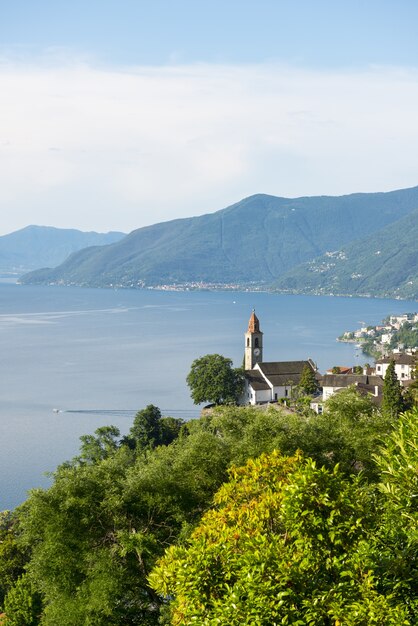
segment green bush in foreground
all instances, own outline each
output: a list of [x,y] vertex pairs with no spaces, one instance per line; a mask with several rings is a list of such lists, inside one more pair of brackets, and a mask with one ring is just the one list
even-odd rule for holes
[[214,500],[215,508],[204,515],[186,547],[172,546],[150,576],[150,581],[158,592],[174,599],[171,608],[171,623],[176,626],[202,625],[239,626],[249,625],[271,626],[280,624],[345,625],[375,624],[381,626],[407,624],[407,613],[401,603],[396,603],[391,594],[380,593],[372,569],[364,566],[364,544],[376,528],[377,521],[375,497],[358,479],[347,480],[336,467],[332,471],[317,467],[313,460],[297,457],[283,457],[273,452],[230,472],[231,480],[218,491]]

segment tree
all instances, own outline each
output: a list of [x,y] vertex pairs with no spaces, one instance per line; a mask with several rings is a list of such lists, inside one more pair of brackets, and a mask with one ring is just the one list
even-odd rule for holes
[[418,508],[417,504],[418,482],[418,407],[411,411],[400,415],[393,431],[385,440],[385,444],[374,458],[381,473],[381,482],[379,486],[384,497],[383,502],[381,521],[376,533],[374,533],[369,558],[379,580],[379,585],[383,592],[391,592],[398,601],[402,601],[408,609],[409,624],[418,624]]
[[116,427],[111,425],[100,427],[95,431],[95,435],[82,435],[80,438],[81,444],[79,460],[90,463],[95,463],[106,458],[114,452],[118,446],[118,439],[120,435],[120,430]]
[[306,624],[398,626],[408,623],[402,603],[392,602],[391,593],[381,593],[371,571],[364,564],[362,558],[365,543],[376,527],[377,518],[374,495],[364,488],[359,480],[346,480],[336,467],[333,471],[320,468],[310,459],[304,460],[299,455],[283,458],[277,451],[248,462],[246,466],[231,470],[231,480],[222,487],[215,496],[215,508],[204,515],[186,546],[171,546],[149,577],[152,586],[168,599],[173,599],[171,607],[171,623],[175,626],[209,625],[228,626],[290,624]]
[[397,418],[399,414],[404,408],[404,403],[402,395],[401,386],[396,374],[395,367],[395,362],[391,360],[385,374],[383,388],[382,412],[391,419]]
[[242,370],[232,368],[232,360],[221,355],[217,354],[209,354],[195,360],[192,364],[191,369],[186,379],[191,391],[191,396],[195,404],[199,404],[205,402],[213,403],[217,405],[224,404],[231,404],[236,402],[241,392],[243,385],[243,379]]
[[313,395],[317,393],[319,388],[318,382],[315,373],[311,367],[307,365],[305,365],[302,370],[300,381],[298,387],[307,395]]
[[30,554],[28,550],[21,547],[18,542],[18,521],[16,513],[12,513],[8,511],[0,512],[0,613],[3,606],[4,598],[8,591],[14,586],[18,579],[23,573]]
[[160,409],[154,405],[150,404],[135,415],[134,422],[130,430],[128,437],[124,438],[123,442],[128,444],[131,448],[146,449],[151,449],[161,445],[168,445],[177,438],[184,423],[183,419],[170,417],[162,417]]
[[35,589],[28,574],[23,574],[9,591],[5,599],[5,609],[7,618],[6,623],[9,626],[36,626],[40,623],[41,609],[41,599],[40,595]]
[[[83,455],[66,464],[62,464],[54,474],[51,488],[33,490],[28,499],[17,511],[22,544],[31,550],[27,571],[35,590],[39,591],[43,599],[42,626],[76,626],[80,624],[156,626],[159,622],[160,597],[150,588],[147,578],[156,560],[181,532],[186,534],[188,527],[195,524],[209,505],[213,494],[225,480],[230,459],[227,446],[215,433],[196,428],[196,432],[178,438],[170,445],[133,449],[128,445],[112,446],[106,455],[96,454],[96,446],[92,460],[89,440],[89,456]],[[145,416],[158,418],[158,407],[151,407]],[[172,423],[170,419],[167,429],[163,429],[162,436],[166,437]],[[18,606],[19,592],[15,597],[14,606]]]

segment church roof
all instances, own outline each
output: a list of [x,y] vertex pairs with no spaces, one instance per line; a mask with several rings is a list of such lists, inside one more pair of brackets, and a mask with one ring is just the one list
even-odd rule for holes
[[248,326],[248,331],[246,332],[254,333],[258,333],[260,332],[259,321],[256,315],[254,309],[253,311],[250,318]]
[[281,361],[279,362],[263,362],[258,364],[259,369],[260,368],[264,375],[268,377],[276,375],[301,374],[304,367],[307,366],[312,367],[309,361]]
[[252,369],[254,370],[249,370],[245,372],[245,376],[248,382],[255,391],[266,390],[270,389],[270,387],[258,369]]
[[263,380],[268,381],[273,387],[295,385],[299,384],[302,373],[305,366],[309,366],[313,369],[312,364],[308,361],[283,361],[281,362],[268,362],[258,363],[255,370],[251,370],[251,374],[258,369],[260,370]]

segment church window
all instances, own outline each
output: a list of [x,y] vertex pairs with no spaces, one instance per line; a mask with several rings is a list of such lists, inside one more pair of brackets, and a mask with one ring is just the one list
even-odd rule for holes
[[251,339],[247,338],[247,347],[251,346],[250,345],[250,340]]
[[255,347],[259,347],[259,342],[258,338],[255,338]]

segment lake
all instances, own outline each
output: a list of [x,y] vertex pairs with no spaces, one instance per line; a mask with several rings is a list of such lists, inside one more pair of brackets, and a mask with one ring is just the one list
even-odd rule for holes
[[220,353],[233,359],[235,366],[242,365],[245,332],[252,309],[256,309],[264,336],[264,360],[295,360],[313,358],[321,372],[334,365],[362,364],[367,360],[350,344],[337,343],[334,339],[345,330],[355,329],[361,324],[375,324],[388,314],[417,310],[416,302],[370,299],[275,295],[249,292],[173,292],[138,290],[112,290],[27,286],[0,283],[0,372],[1,376],[0,407],[0,509],[12,508],[25,499],[27,488],[49,485],[44,473],[77,454],[80,435],[94,432],[100,425],[115,424],[123,434],[129,429],[135,412],[150,403],[157,404],[165,414],[187,419],[198,415],[199,409],[193,406],[185,380],[193,359],[208,353]]

